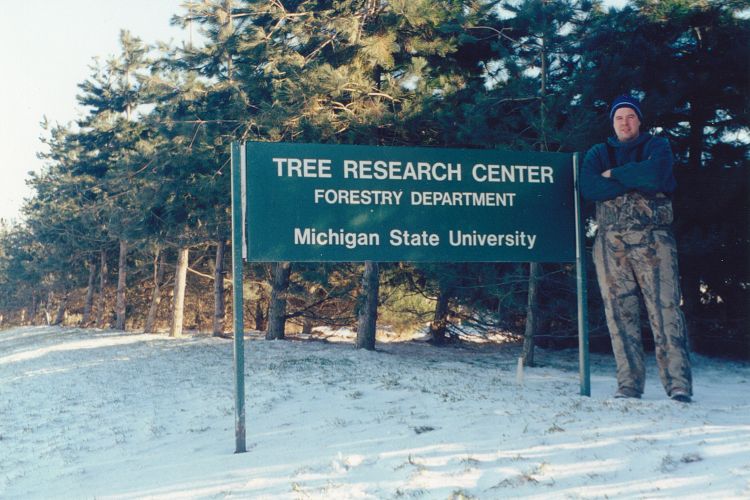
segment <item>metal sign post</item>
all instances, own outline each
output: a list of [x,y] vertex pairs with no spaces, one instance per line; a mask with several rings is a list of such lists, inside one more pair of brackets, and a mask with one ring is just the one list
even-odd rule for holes
[[235,392],[235,423],[236,453],[246,453],[245,408],[244,367],[244,329],[243,306],[243,248],[245,244],[244,231],[244,213],[243,209],[245,202],[243,180],[245,176],[245,156],[239,143],[233,142],[231,146],[232,238],[233,307],[234,357]]
[[591,396],[590,381],[589,342],[587,296],[587,286],[585,237],[584,232],[585,230],[581,207],[581,199],[579,187],[579,153],[574,153],[573,158],[573,167],[576,234],[576,266],[577,300],[579,343],[579,365],[580,395]]

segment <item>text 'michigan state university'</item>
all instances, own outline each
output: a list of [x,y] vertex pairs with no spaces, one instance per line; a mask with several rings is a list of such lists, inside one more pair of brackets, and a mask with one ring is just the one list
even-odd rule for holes
[[[421,181],[438,183],[457,182],[467,179],[479,184],[512,184],[516,183],[543,184],[554,184],[554,168],[541,165],[511,165],[487,163],[475,163],[465,169],[461,163],[443,162],[371,160],[343,160],[340,165],[333,165],[332,160],[321,158],[286,158],[274,157],[272,160],[278,177],[287,177],[313,179],[330,179],[336,177],[349,180],[386,181]],[[442,234],[432,231],[395,228],[379,232],[359,232],[336,228],[294,227],[294,245],[340,246],[349,249],[365,246],[380,246],[383,241],[394,247],[411,246],[435,247],[445,242],[454,247],[517,247],[533,250],[538,236],[515,229],[501,234],[479,232],[475,230],[449,229]],[[516,201],[516,192],[430,191],[405,191],[398,189],[348,189],[314,188],[311,193],[315,204],[340,205],[387,205],[438,206],[513,207]]]

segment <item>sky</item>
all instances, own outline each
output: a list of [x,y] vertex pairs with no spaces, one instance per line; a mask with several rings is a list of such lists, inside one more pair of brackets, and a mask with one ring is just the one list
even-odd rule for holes
[[[147,43],[172,40],[177,45],[187,36],[178,28],[170,26],[170,17],[182,11],[181,0],[26,0],[22,1],[0,0],[0,57],[4,76],[0,80],[0,95],[3,99],[3,117],[0,123],[0,219],[19,219],[22,201],[32,194],[26,183],[30,171],[39,171],[44,164],[36,155],[45,148],[39,139],[43,132],[40,124],[46,115],[51,124],[67,124],[82,116],[76,98],[79,84],[89,77],[94,57],[99,57],[102,61],[119,52],[118,42],[120,29],[127,29]],[[606,5],[621,6],[626,0],[606,0]]]
[[25,182],[30,171],[39,171],[43,164],[35,155],[44,148],[39,139],[43,132],[40,124],[45,115],[52,124],[72,122],[81,116],[76,97],[79,83],[89,78],[94,56],[103,60],[119,51],[119,31],[126,28],[147,43],[172,40],[177,45],[185,38],[179,28],[170,26],[170,17],[182,11],[179,0],[26,0],[22,1],[0,0],[0,58],[3,67],[0,89],[3,117],[0,121],[0,217],[7,220],[18,218],[23,199],[31,194]]

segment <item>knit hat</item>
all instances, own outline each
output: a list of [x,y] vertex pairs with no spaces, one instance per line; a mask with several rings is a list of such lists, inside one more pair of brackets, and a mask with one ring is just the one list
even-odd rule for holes
[[621,95],[614,100],[611,106],[610,115],[610,120],[613,120],[615,113],[619,108],[626,107],[632,108],[635,112],[640,121],[643,121],[643,117],[639,105],[640,105],[639,101],[635,98],[627,95]]

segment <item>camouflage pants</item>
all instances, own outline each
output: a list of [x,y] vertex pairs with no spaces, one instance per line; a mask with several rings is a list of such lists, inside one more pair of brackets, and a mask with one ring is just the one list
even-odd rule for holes
[[662,384],[669,395],[675,389],[683,389],[692,395],[692,380],[684,316],[679,307],[681,297],[677,264],[677,252],[674,238],[670,230],[664,229],[620,231],[600,228],[594,246],[594,261],[605,308],[605,312],[617,366],[617,381],[619,390],[630,396],[639,396],[643,393],[645,384],[645,370],[640,321],[640,298],[644,301],[655,342],[656,359]]

